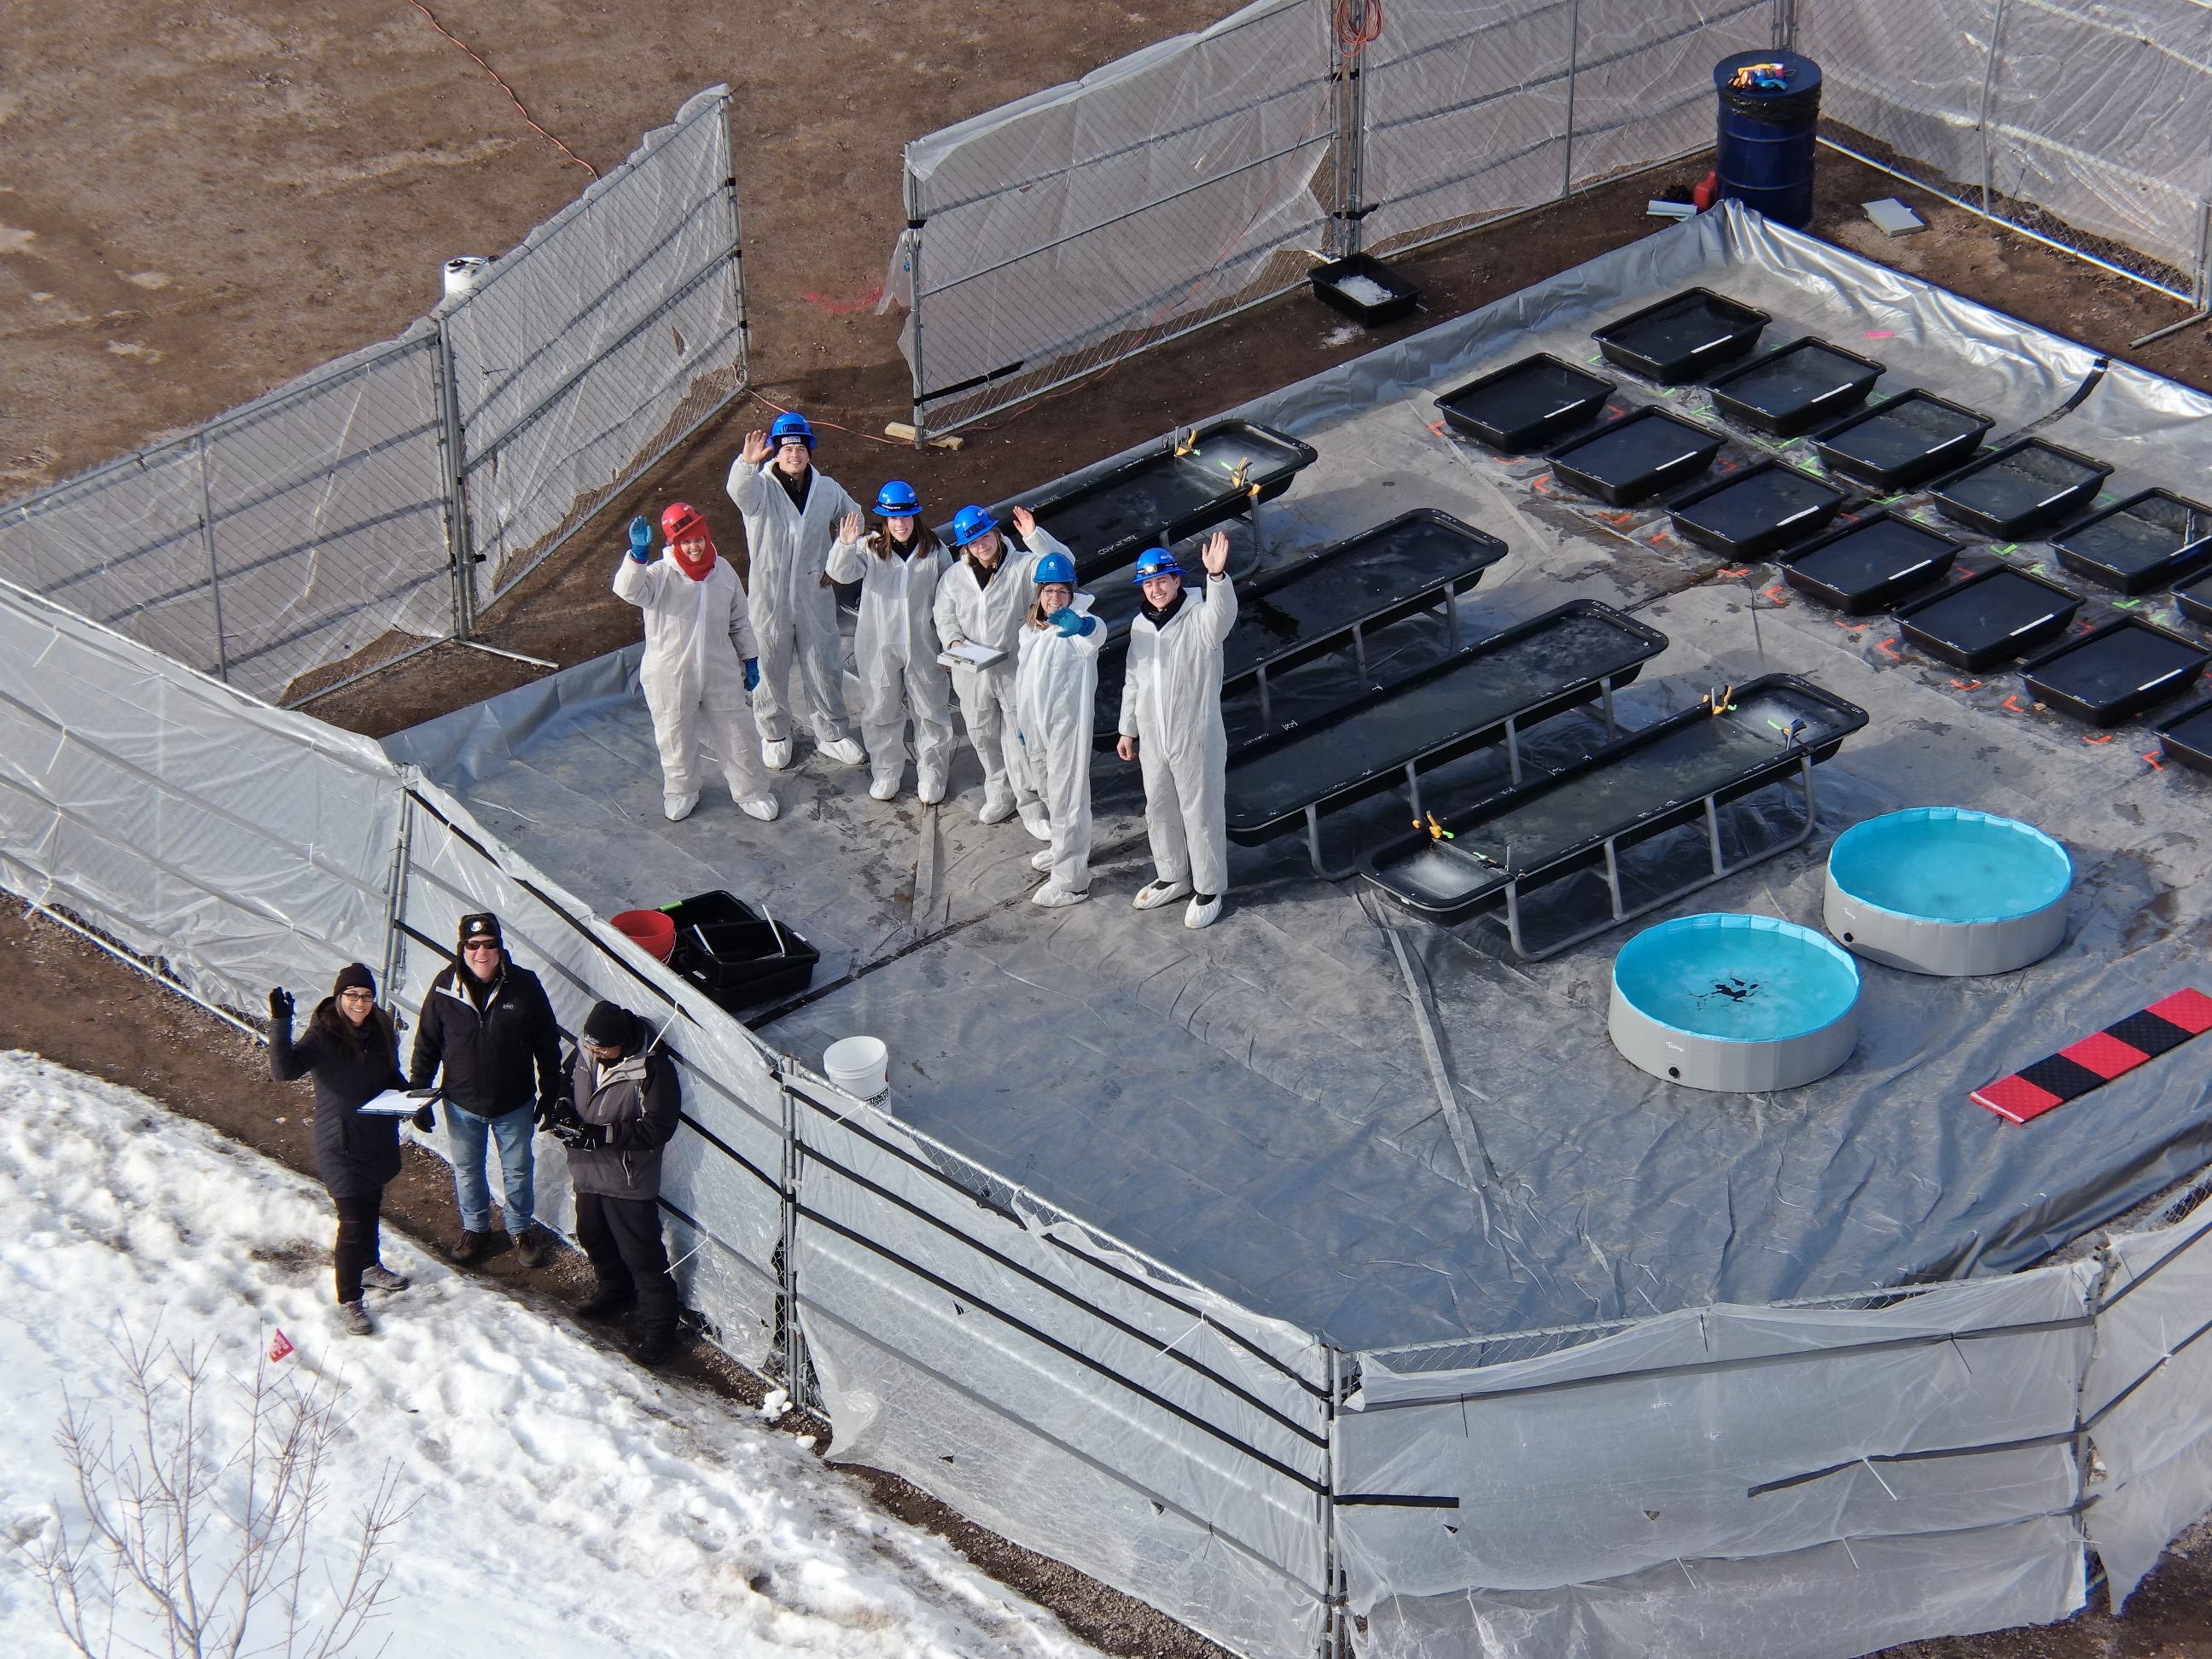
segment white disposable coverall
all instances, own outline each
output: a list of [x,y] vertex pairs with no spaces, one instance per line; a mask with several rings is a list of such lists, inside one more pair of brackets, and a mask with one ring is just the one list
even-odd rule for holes
[[1227,742],[1221,711],[1222,646],[1238,614],[1232,581],[1225,575],[1186,585],[1182,606],[1162,629],[1140,611],[1131,625],[1119,733],[1136,738],[1146,795],[1148,837],[1158,878],[1170,882],[1188,878],[1198,893],[1218,896],[1228,884],[1224,790]]
[[854,653],[865,701],[860,720],[874,782],[899,782],[907,757],[904,730],[909,713],[914,723],[918,780],[921,793],[942,795],[947,780],[952,742],[951,677],[937,659],[941,647],[933,615],[937,588],[952,558],[932,532],[917,526],[918,547],[910,555],[878,556],[864,543],[836,543],[826,567],[833,581],[863,584]]
[[759,654],[744,592],[728,561],[718,557],[702,580],[692,580],[669,550],[648,563],[624,556],[612,586],[616,595],[643,611],[646,647],[639,672],[664,769],[665,792],[673,797],[696,793],[700,787],[698,748],[702,722],[735,800],[769,799],[772,793],[747,708],[742,659]]
[[1018,648],[1024,616],[1035,599],[1034,570],[1037,559],[1046,551],[1067,551],[1064,545],[1041,527],[1029,538],[1036,544],[1033,551],[1023,554],[1009,542],[988,586],[979,584],[971,561],[959,556],[939,582],[934,615],[940,640],[947,644],[963,640],[1003,651],[1006,656],[988,669],[957,666],[951,673],[969,737],[985,775],[987,809],[1010,803],[1018,809],[1040,799],[1025,757],[1014,735],[1018,727],[1014,697]]
[[848,735],[842,678],[842,650],[833,590],[823,584],[827,560],[842,518],[860,509],[841,485],[817,470],[812,475],[803,514],[793,507],[788,493],[769,473],[775,464],[750,465],[740,456],[728,473],[727,493],[741,514],[750,556],[747,586],[759,644],[760,678],[752,705],[761,739],[777,743],[791,737],[790,675],[795,655],[805,689],[805,710],[819,743],[840,742]]
[[[1077,893],[1088,890],[1093,825],[1090,787],[1097,675],[1097,656],[1108,635],[1103,623],[1086,635],[1065,636],[1051,627],[1040,629],[1024,625],[1019,636],[1016,698],[1019,733],[1032,778],[1048,811],[1052,829],[1050,884]],[[1088,593],[1077,593],[1073,608],[1088,617],[1093,602]]]

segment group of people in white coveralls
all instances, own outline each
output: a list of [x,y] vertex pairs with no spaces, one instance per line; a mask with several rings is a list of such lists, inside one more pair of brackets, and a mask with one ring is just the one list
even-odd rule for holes
[[[857,501],[811,464],[816,436],[803,416],[789,412],[746,437],[726,486],[742,517],[750,556],[749,591],[717,553],[703,515],[681,501],[663,510],[659,556],[647,520],[635,519],[614,592],[644,613],[645,648],[640,675],[663,766],[665,817],[684,819],[700,799],[700,738],[709,742],[738,807],[757,820],[774,820],[781,811],[769,775],[793,764],[794,715],[803,712],[822,754],[848,764],[869,763],[872,799],[893,800],[903,783],[910,724],[919,801],[932,806],[945,799],[953,748],[952,693],[985,775],[979,820],[991,825],[1016,817],[1044,847],[1031,861],[1048,878],[1031,897],[1042,908],[1071,906],[1088,897],[1092,829],[1090,783],[1098,652],[1107,638],[1067,549],[1019,507],[1010,515],[1027,551],[1014,549],[984,508],[963,506],[953,517],[951,550],[921,522],[921,504],[911,484],[892,480],[878,494],[872,532]],[[1147,549],[1136,563],[1143,606],[1130,627],[1116,753],[1141,765],[1154,877],[1133,900],[1142,911],[1187,899],[1184,926],[1201,929],[1218,918],[1227,883],[1224,796],[1226,741],[1220,706],[1223,643],[1237,616],[1225,534],[1204,544],[1200,592],[1166,548]],[[854,655],[864,696],[859,742],[849,732],[833,582],[862,585]]]

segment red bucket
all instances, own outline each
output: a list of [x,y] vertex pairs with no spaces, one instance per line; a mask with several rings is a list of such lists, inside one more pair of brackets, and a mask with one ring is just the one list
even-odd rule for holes
[[611,917],[611,925],[656,959],[665,963],[670,959],[677,937],[674,920],[662,910],[643,909],[622,912]]

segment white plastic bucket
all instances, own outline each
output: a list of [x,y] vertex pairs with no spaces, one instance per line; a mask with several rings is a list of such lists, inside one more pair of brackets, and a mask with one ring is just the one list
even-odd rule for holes
[[467,293],[481,282],[491,262],[489,258],[482,256],[460,256],[446,261],[443,267],[443,287],[445,295],[448,297]]
[[882,1041],[872,1036],[860,1036],[844,1038],[830,1044],[823,1052],[823,1068],[830,1081],[846,1093],[872,1102],[887,1093],[888,1049]]

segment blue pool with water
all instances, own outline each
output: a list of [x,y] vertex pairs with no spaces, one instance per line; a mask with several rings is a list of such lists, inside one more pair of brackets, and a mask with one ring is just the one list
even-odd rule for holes
[[2033,826],[1991,815],[1956,808],[1922,808],[1889,814],[1856,824],[1836,840],[1828,866],[1838,889],[1858,902],[1908,917],[1960,924],[1999,921],[2035,914],[2065,896],[2074,878],[2071,859],[2063,846]]
[[1811,930],[1773,918],[1737,915],[1705,915],[1678,919],[1649,929],[1626,945],[1613,963],[1614,983],[1620,994],[1639,1012],[1674,1030],[1725,1042],[1777,1042],[1821,1030],[1851,1012],[1859,994],[1860,975],[1851,955]]

